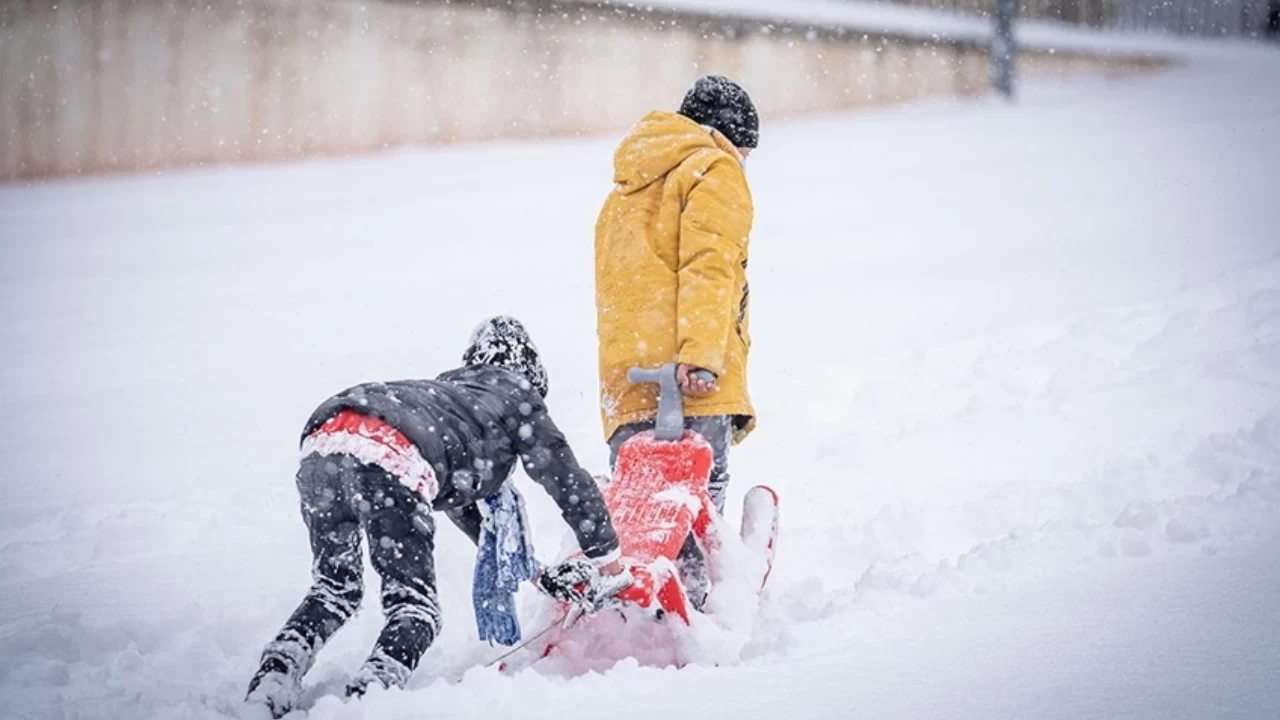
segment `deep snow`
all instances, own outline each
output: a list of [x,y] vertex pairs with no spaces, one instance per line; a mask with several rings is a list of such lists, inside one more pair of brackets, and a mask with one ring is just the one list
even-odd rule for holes
[[[446,628],[407,692],[375,693],[358,704],[320,697],[311,718],[532,717],[947,717],[1275,717],[1280,714],[1280,569],[1280,143],[1280,55],[1241,47],[1147,79],[1029,86],[1021,103],[943,102],[766,127],[748,167],[759,211],[752,252],[753,382],[762,429],[735,454],[730,519],[749,485],[769,481],[782,493],[782,537],[770,591],[733,664],[665,670],[624,666],[571,680],[529,672],[508,679],[480,666],[499,651],[477,644],[469,604],[471,552],[461,534],[444,525],[438,554]],[[306,588],[310,559],[291,484],[299,427],[329,393],[362,380],[428,375],[452,366],[477,319],[506,311],[523,318],[548,357],[552,410],[589,466],[605,466],[595,407],[590,228],[608,185],[611,138],[410,151],[357,160],[62,182],[0,189],[0,395],[8,413],[0,446],[0,716],[20,718],[215,718],[233,715],[258,653]],[[325,652],[309,678],[310,697],[339,686],[367,652],[379,622],[374,599]],[[538,489],[522,479],[542,556],[560,549],[566,533]]]

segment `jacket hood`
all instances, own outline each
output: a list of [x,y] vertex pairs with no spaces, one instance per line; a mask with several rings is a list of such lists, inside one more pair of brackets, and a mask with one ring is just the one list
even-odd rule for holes
[[639,191],[661,178],[696,153],[708,149],[720,149],[737,156],[731,144],[718,133],[700,125],[686,117],[672,112],[656,111],[648,114],[637,123],[614,152],[614,180],[617,190],[624,195]]

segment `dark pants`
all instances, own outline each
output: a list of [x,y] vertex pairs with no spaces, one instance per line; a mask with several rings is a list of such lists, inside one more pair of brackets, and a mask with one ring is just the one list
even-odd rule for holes
[[[733,416],[710,416],[706,417],[686,417],[685,423],[686,428],[693,430],[706,439],[711,446],[713,453],[713,464],[709,478],[708,491],[717,512],[723,515],[727,488],[729,481],[728,454],[734,423]],[[690,602],[699,610],[704,606],[709,589],[709,580],[705,560],[692,535],[686,540],[676,561]],[[653,429],[653,421],[626,425],[619,428],[610,439],[610,468],[615,467],[619,449],[630,438],[641,432]]]
[[403,685],[441,629],[433,559],[434,523],[429,506],[388,472],[344,455],[323,457],[313,454],[303,459],[297,477],[303,519],[308,529],[313,556],[313,585],[275,639],[264,649],[262,667],[280,668],[300,679],[309,669],[322,646],[356,612],[363,595],[361,537],[367,534],[372,565],[382,580],[381,600],[386,624],[355,682],[376,680],[387,687]]

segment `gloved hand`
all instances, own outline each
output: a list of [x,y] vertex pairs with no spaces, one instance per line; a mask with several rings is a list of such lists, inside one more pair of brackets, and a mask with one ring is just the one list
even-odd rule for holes
[[584,597],[584,590],[593,575],[598,574],[594,566],[584,558],[571,558],[555,566],[541,566],[534,584],[546,594],[559,601],[568,603],[581,604]]
[[619,605],[623,602],[617,598],[618,594],[633,584],[635,579],[628,566],[622,565],[620,572],[613,574],[607,574],[597,571],[590,586],[585,599],[596,611],[602,608]]
[[630,569],[624,566],[622,572],[612,575],[603,575],[591,561],[584,558],[571,558],[554,567],[542,567],[535,582],[539,589],[559,601],[578,605],[590,613],[618,603],[616,595],[635,581]]

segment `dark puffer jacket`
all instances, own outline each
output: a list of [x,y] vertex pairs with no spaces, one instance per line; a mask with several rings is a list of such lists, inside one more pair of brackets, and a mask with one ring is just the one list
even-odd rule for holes
[[474,540],[478,537],[480,514],[473,503],[496,492],[511,474],[518,458],[531,478],[548,492],[575,534],[584,553],[591,558],[608,556],[618,548],[618,541],[600,492],[592,477],[579,466],[565,438],[550,417],[543,398],[528,380],[506,368],[490,365],[471,365],[439,375],[435,380],[407,380],[359,385],[342,392],[320,405],[304,427],[303,439],[344,409],[382,420],[403,433],[433,467],[441,488],[432,506],[445,512]]

